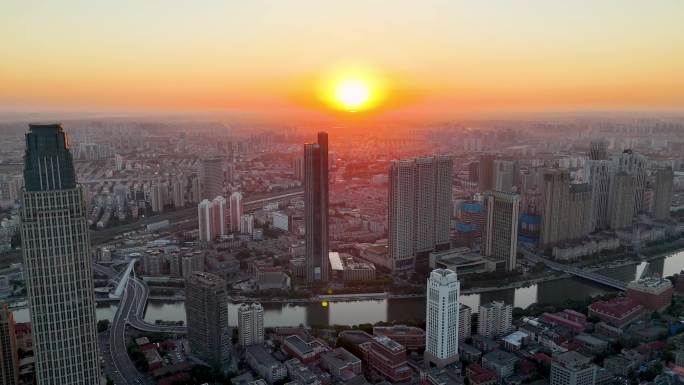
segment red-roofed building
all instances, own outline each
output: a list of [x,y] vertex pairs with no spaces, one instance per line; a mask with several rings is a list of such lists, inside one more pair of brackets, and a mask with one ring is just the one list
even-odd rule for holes
[[566,327],[570,329],[576,333],[582,333],[585,329],[586,317],[583,316],[585,315],[579,314],[583,317],[577,317],[571,313],[565,313],[569,310],[566,309],[565,311],[554,314],[547,313],[543,313],[542,318],[543,321],[552,324],[556,326],[562,326]]
[[373,327],[373,335],[381,336],[385,336],[393,340],[406,347],[407,350],[420,350],[425,348],[425,343],[426,339],[424,329],[402,325],[396,325],[394,326],[379,326]]
[[622,328],[632,322],[644,315],[645,311],[644,307],[636,301],[627,297],[619,297],[606,301],[599,301],[592,303],[589,307],[589,315],[597,317],[603,321],[614,326]]
[[496,374],[493,370],[486,369],[476,363],[472,363],[466,367],[466,376],[469,380],[471,385],[492,385],[496,384]]
[[653,341],[655,342],[645,343],[640,345],[636,348],[637,352],[638,352],[648,359],[653,359],[661,355],[667,345],[666,341]]
[[657,277],[652,277],[630,282],[627,286],[627,297],[631,298],[649,310],[658,311],[664,311],[671,303],[673,292],[673,286],[668,279]]
[[18,349],[25,351],[33,350],[32,333],[32,327],[30,322],[25,322],[23,323],[17,323],[15,326],[15,331],[17,346]]

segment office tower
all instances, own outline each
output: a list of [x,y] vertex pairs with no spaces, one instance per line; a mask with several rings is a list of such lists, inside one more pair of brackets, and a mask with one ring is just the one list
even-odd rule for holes
[[324,132],[318,132],[318,143],[304,144],[304,158],[305,176],[304,189],[305,211],[305,256],[307,267],[307,283],[313,283],[319,281],[327,282],[329,274],[328,245],[328,204],[329,200],[328,191],[328,135]]
[[67,137],[60,124],[32,124],[26,136],[26,150],[24,160],[25,189],[22,194],[21,233],[27,292],[33,330],[36,382],[43,385],[81,384],[86,385],[96,384],[100,382],[93,282],[86,208],[84,198],[84,189],[76,183],[76,177]]
[[578,239],[587,236],[591,231],[591,204],[592,193],[590,185],[586,183],[580,184],[571,184],[570,187],[567,212],[568,216],[568,223],[566,239],[571,240]]
[[568,171],[563,169],[548,169],[543,171],[542,194],[542,220],[540,236],[540,246],[545,247],[552,246],[566,239],[566,234],[568,222],[568,215],[567,211],[568,207],[570,186],[570,176]]
[[460,343],[467,339],[471,337],[472,331],[472,309],[468,306],[460,303],[458,314],[458,328],[459,330],[458,335],[458,339]]
[[262,344],[264,341],[264,310],[261,304],[257,303],[252,303],[251,305],[242,303],[238,309],[238,326],[239,344],[243,347],[245,347],[256,344]]
[[574,351],[569,351],[555,356],[551,365],[550,378],[550,385],[594,385],[596,382],[596,367],[591,363],[591,358]]
[[452,199],[453,159],[448,156],[435,156],[393,161],[390,166],[389,175],[389,251],[394,271],[411,270],[416,266],[417,258],[437,249],[449,248],[450,244],[450,224],[453,203]]
[[231,334],[228,324],[228,298],[225,281],[216,275],[209,273],[195,271],[190,274],[186,281],[186,311],[188,338],[192,355],[210,365],[216,368],[222,368],[230,364],[230,342]]
[[213,206],[212,202],[207,199],[205,199],[198,204],[198,213],[199,235],[199,241],[209,242],[213,241],[214,237],[213,224]]
[[483,192],[488,191],[493,189],[494,169],[494,164],[495,156],[491,155],[484,155],[480,157],[478,162],[479,166],[478,173],[478,187],[479,191]]
[[590,143],[590,160],[607,160],[607,145],[608,143],[604,140],[595,140]]
[[230,232],[240,232],[240,219],[243,214],[243,201],[242,193],[238,192],[233,192],[230,197],[229,205],[230,207]]
[[223,195],[224,179],[223,164],[225,160],[221,157],[212,157],[201,160],[201,177],[202,193],[201,197],[205,199],[213,199],[214,197]]
[[494,160],[494,164],[493,189],[499,191],[508,192],[512,192],[517,180],[517,175],[518,169],[517,162],[509,160]]
[[509,304],[508,305],[498,301],[494,301],[484,305],[480,305],[478,315],[478,334],[489,337],[495,337],[509,332],[512,328],[512,314],[513,306]]
[[292,160],[292,165],[294,177],[296,180],[303,181],[304,175],[304,160],[303,158],[298,156]]
[[484,200],[486,215],[481,247],[481,254],[486,257],[489,257],[504,267],[506,271],[511,271],[515,269],[516,265],[518,222],[520,199],[519,194],[494,191],[490,191],[486,193]]
[[459,294],[460,284],[454,271],[447,269],[435,269],[431,273],[427,281],[426,318],[426,341],[425,358],[426,366],[432,363],[440,368],[458,361],[459,325]]
[[670,208],[672,203],[673,193],[673,181],[674,175],[671,167],[655,170],[653,177],[653,202],[651,212],[654,219],[659,220],[670,219]]
[[643,155],[636,153],[631,150],[625,150],[620,154],[613,157],[612,162],[612,175],[624,172],[630,175],[634,178],[634,184],[633,213],[637,214],[642,210],[644,199],[644,195],[646,187],[646,172],[648,165],[648,159]]
[[160,213],[163,211],[164,203],[162,188],[162,184],[153,184],[150,189],[150,205],[153,213]]
[[609,225],[611,229],[616,229],[631,228],[634,214],[634,199],[636,198],[635,189],[635,177],[625,172],[617,172],[611,179],[611,183],[609,201]]
[[227,234],[228,227],[226,221],[227,223],[227,203],[225,198],[221,196],[216,196],[212,202],[212,213],[213,233],[217,236],[223,236]]
[[7,304],[4,302],[0,304],[0,384],[7,385],[11,385],[18,384],[18,371],[19,367],[18,356],[18,350],[15,331],[15,324],[13,316]]
[[591,231],[607,229],[609,224],[609,210],[610,182],[610,162],[606,160],[589,160],[585,166],[585,173],[586,181],[591,185]]

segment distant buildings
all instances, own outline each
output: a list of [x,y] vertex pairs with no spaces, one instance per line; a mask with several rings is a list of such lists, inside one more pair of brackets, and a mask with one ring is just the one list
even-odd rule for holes
[[[241,219],[244,214],[243,201],[242,193],[238,192],[233,192],[229,199],[230,221],[230,232],[243,232],[243,226],[241,222]],[[253,222],[252,225],[253,228]]]
[[76,183],[76,176],[67,135],[60,124],[31,124],[26,137],[26,150],[24,160],[24,172],[25,188],[22,194],[21,224],[21,236],[28,300],[32,318],[36,380],[42,385],[85,384],[97,384],[100,380],[100,369],[97,339],[91,254],[86,215],[85,190]]
[[483,256],[488,257],[500,264],[507,271],[512,271],[516,268],[518,222],[520,199],[519,194],[494,191],[488,191],[485,196],[485,203],[486,217],[481,248],[481,252]]
[[517,162],[513,160],[506,160],[498,159],[493,162],[494,169],[493,190],[505,192],[513,192],[518,178],[519,168]]
[[220,236],[226,235],[226,231],[227,227],[226,222],[226,199],[220,196],[216,196],[212,201],[205,199],[198,204],[199,241],[210,242]]
[[223,195],[224,179],[223,164],[225,160],[221,157],[212,157],[201,160],[201,179],[202,193],[201,197],[205,199],[213,199],[214,197]]
[[570,351],[557,355],[552,362],[550,374],[550,385],[594,385],[596,382],[596,368],[591,362],[591,358],[582,355],[574,351]]
[[264,310],[260,303],[254,303],[252,304],[241,304],[238,309],[238,341],[241,346],[246,347],[251,345],[264,343]]
[[488,191],[493,189],[494,185],[493,181],[494,179],[494,162],[496,157],[492,155],[484,155],[479,158],[478,165],[478,187],[479,191],[483,192]]
[[455,272],[445,269],[437,269],[432,271],[427,281],[426,316],[426,328],[425,357],[426,365],[432,363],[439,367],[443,367],[458,360],[459,326],[459,293],[460,285]]
[[604,140],[595,140],[590,143],[590,151],[589,155],[591,160],[607,160],[607,147],[608,143]]
[[478,334],[489,337],[494,337],[499,336],[508,332],[512,329],[512,314],[513,306],[499,301],[495,301],[487,304],[480,305],[478,315]]
[[644,195],[646,188],[646,178],[648,163],[648,158],[631,150],[626,150],[621,153],[612,157],[612,165],[611,175],[615,175],[623,173],[630,175],[633,179],[633,187],[630,188],[633,194],[632,200],[633,206],[632,213],[636,214],[642,211],[644,200]]
[[633,222],[636,192],[635,177],[625,172],[617,172],[611,179],[611,184],[609,200],[609,225],[611,229],[616,229],[631,228]]
[[329,271],[328,254],[329,250],[328,241],[328,205],[329,201],[328,192],[328,136],[326,132],[318,132],[318,143],[304,144],[304,160],[305,174],[304,189],[305,211],[305,255],[307,266],[307,283],[322,282],[328,282]]
[[589,160],[585,166],[585,177],[591,188],[591,231],[608,229],[609,224],[609,207],[610,185],[610,162],[606,160]]
[[402,271],[415,269],[417,258],[421,256],[427,263],[427,253],[439,249],[448,248],[450,241],[450,224],[452,204],[453,159],[448,156],[435,156],[393,161],[389,170],[389,255],[392,262],[392,271]]
[[549,247],[567,239],[567,233],[569,214],[570,176],[568,171],[564,169],[548,169],[543,172],[542,197],[542,220],[540,236],[540,246],[545,247]]
[[192,354],[199,359],[216,368],[225,368],[231,361],[230,351],[230,330],[228,324],[228,299],[225,281],[216,275],[202,272],[192,272],[186,282],[186,313],[188,333],[188,340]]
[[589,235],[592,230],[592,206],[592,193],[591,186],[587,183],[576,183],[570,185],[567,207],[568,223],[567,232],[565,238],[568,240],[573,240],[580,239]]
[[672,203],[673,193],[673,182],[674,174],[671,167],[658,169],[654,172],[653,179],[653,194],[651,212],[654,219],[659,220],[670,219],[670,207]]
[[5,384],[9,385],[18,384],[19,367],[18,356],[18,349],[15,331],[15,324],[13,316],[7,304],[8,303],[0,303],[0,384]]

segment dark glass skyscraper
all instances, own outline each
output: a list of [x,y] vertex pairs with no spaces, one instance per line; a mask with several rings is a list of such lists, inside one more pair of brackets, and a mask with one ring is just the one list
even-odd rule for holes
[[307,282],[311,283],[323,281],[328,281],[329,272],[328,247],[328,205],[329,201],[328,188],[328,133],[319,131],[317,143],[304,144],[304,157],[305,177],[304,186],[305,208],[305,249]]
[[60,124],[32,124],[26,138],[25,166],[24,170],[25,188],[22,193],[21,232],[27,291],[32,324],[36,375],[37,383],[43,385],[62,385],[67,384],[90,385],[100,383],[94,297],[88,228],[83,188],[77,184],[67,136]]

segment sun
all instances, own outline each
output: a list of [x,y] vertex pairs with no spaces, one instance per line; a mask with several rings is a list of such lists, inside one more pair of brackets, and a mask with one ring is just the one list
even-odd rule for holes
[[348,113],[363,113],[377,109],[387,100],[388,90],[388,81],[382,73],[367,66],[356,64],[349,64],[329,69],[321,74],[316,86],[318,99],[331,109]]
[[370,86],[362,80],[354,79],[344,80],[337,85],[335,91],[335,97],[342,106],[352,111],[360,107],[369,102],[371,95]]

